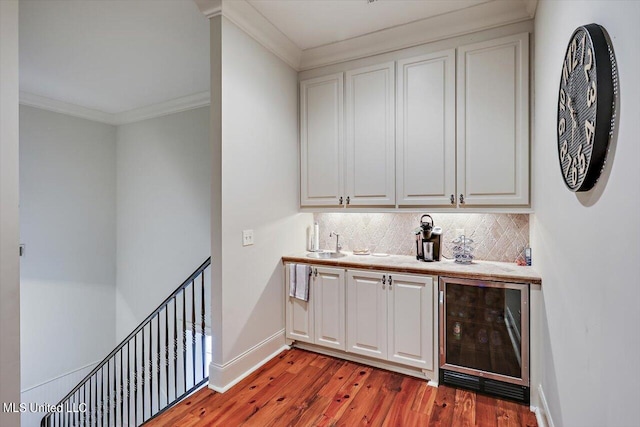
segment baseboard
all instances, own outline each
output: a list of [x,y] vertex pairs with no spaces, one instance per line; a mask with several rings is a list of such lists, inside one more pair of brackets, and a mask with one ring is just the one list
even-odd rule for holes
[[535,413],[537,422],[539,427],[555,427],[551,415],[548,404],[546,399],[541,384],[538,387],[538,394],[540,403],[543,408],[536,408]]
[[221,393],[225,392],[252,373],[271,359],[284,350],[289,348],[285,343],[285,337],[284,328],[236,357],[227,363],[221,365],[211,362],[209,369],[209,387],[215,391]]
[[403,374],[426,380],[428,380],[428,384],[437,388],[438,382],[437,373],[430,374],[420,369],[396,364],[355,354],[306,343],[299,342],[295,342],[295,347],[321,354],[358,363]]

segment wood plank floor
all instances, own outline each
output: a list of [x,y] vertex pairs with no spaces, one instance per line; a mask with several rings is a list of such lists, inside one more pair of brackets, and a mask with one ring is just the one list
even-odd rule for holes
[[181,427],[194,426],[369,426],[490,426],[494,427],[537,426],[536,419],[527,406],[445,386],[431,387],[423,380],[298,349],[283,352],[224,394],[220,394],[206,388],[199,391],[162,415],[146,423],[146,427],[163,426]]

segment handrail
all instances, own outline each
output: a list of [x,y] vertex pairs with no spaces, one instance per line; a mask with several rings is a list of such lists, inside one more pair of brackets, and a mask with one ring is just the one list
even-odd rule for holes
[[[111,361],[118,352],[122,352],[126,346],[129,352],[128,347],[134,337],[135,337],[149,325],[152,329],[152,320],[158,316],[157,331],[158,341],[160,338],[160,315],[164,310],[168,320],[168,311],[170,302],[174,300],[174,310],[178,295],[183,292],[183,314],[187,315],[185,309],[186,289],[193,284],[192,297],[192,307],[190,313],[192,317],[192,340],[193,348],[192,353],[194,374],[193,379],[194,387],[188,391],[186,388],[186,334],[185,336],[187,318],[182,319],[183,325],[183,342],[185,354],[182,359],[185,365],[185,388],[184,392],[181,396],[177,396],[177,388],[174,401],[178,401],[186,395],[194,388],[201,386],[205,381],[203,366],[203,377],[200,381],[196,383],[195,367],[196,360],[195,349],[196,322],[195,293],[195,279],[202,275],[202,309],[200,314],[202,319],[202,340],[201,349],[204,360],[205,345],[204,330],[205,330],[204,273],[211,263],[211,257],[209,257],[175,290],[154,310],[125,338],[70,391],[65,397],[61,399],[57,406],[61,405],[73,398],[75,394],[89,382],[98,372],[102,372],[101,380],[105,379],[103,370],[105,366],[109,367]],[[166,350],[165,359],[167,370],[167,374],[166,381],[168,390],[169,377],[168,379],[169,368],[168,337],[165,337]],[[158,349],[157,356],[157,362],[158,382],[160,379],[160,340],[156,344]],[[49,412],[42,418],[41,426],[48,426],[48,419],[55,413]],[[120,404],[123,405],[123,386],[124,380],[122,376],[120,378]],[[117,371],[114,374],[114,399],[117,400]],[[144,380],[145,370],[144,361],[142,361],[142,388],[145,386]],[[152,362],[152,353],[153,349],[149,348],[150,373]],[[158,412],[154,416],[168,408],[171,404],[167,402],[166,408],[160,409],[158,401]],[[174,340],[177,340],[177,331],[175,325],[176,320],[174,319]],[[130,369],[131,361],[127,352],[127,369]],[[177,360],[177,348],[174,343],[174,360]],[[123,368],[123,352],[120,355],[120,367]],[[107,405],[109,405],[110,390],[107,387]],[[166,333],[169,334],[169,325],[167,320],[165,324]],[[103,384],[100,384],[101,398],[104,399],[103,390]],[[142,342],[142,357],[145,357],[144,350],[144,342]],[[135,389],[137,393],[137,379],[134,375]],[[144,419],[144,408],[145,402],[143,402],[143,422],[150,418]],[[97,407],[97,383],[96,386],[96,397],[94,401]],[[153,383],[150,384],[150,393],[153,393]],[[153,410],[153,401],[150,402],[150,410]],[[157,384],[158,393],[160,393],[160,384]],[[127,387],[130,387],[129,380],[127,377]],[[129,391],[127,388],[127,398],[130,398]],[[137,400],[134,404],[137,410],[138,404]],[[148,336],[151,339],[151,328]],[[117,360],[113,364],[115,370]],[[137,375],[137,367],[134,367],[135,372]],[[133,360],[137,360],[135,354]],[[178,312],[174,311],[176,317]],[[144,341],[144,331],[142,338]],[[137,351],[137,346],[133,351]],[[149,381],[154,381],[151,377]],[[167,391],[167,401],[169,396]],[[103,400],[99,403],[103,405]],[[117,406],[114,412],[117,412]],[[130,400],[127,405],[131,404]],[[108,377],[108,381],[112,378]],[[177,375],[176,371],[173,372]]]

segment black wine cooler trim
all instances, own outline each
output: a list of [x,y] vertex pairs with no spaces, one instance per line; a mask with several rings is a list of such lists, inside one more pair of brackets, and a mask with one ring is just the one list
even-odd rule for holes
[[444,369],[440,369],[439,374],[439,380],[440,384],[466,389],[526,404],[530,404],[530,388],[527,386],[523,386],[495,380],[489,379],[452,371]]

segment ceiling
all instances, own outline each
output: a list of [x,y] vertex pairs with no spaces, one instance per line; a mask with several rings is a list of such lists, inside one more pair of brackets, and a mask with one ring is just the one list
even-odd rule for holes
[[356,37],[389,28],[463,9],[492,0],[378,0],[371,3],[365,0],[247,0],[251,5],[300,49],[305,50]]
[[112,114],[118,113],[209,90],[209,22],[192,0],[134,0],[126,1],[104,0],[21,0],[19,25],[20,83],[21,91]]
[[21,0],[19,28],[21,103],[102,121],[117,123],[147,118],[161,110],[169,111],[178,104],[196,106],[206,104],[210,85],[209,60],[209,24],[202,5],[220,8],[224,2],[225,15],[293,67],[300,70],[370,55],[447,36],[517,21],[531,17],[520,12],[533,3],[533,10],[538,0],[376,0],[371,3],[367,0]]

